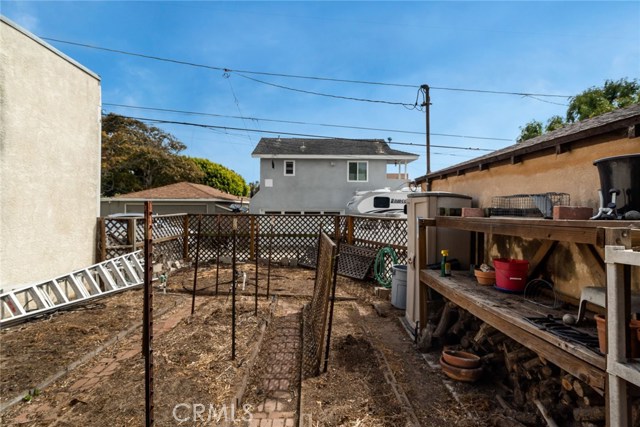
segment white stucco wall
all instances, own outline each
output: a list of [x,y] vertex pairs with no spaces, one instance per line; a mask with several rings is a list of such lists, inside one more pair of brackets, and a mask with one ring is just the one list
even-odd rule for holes
[[3,17],[0,23],[0,289],[6,290],[57,276],[93,263],[95,259],[96,219],[99,215],[100,169],[100,117],[101,93],[99,77]]

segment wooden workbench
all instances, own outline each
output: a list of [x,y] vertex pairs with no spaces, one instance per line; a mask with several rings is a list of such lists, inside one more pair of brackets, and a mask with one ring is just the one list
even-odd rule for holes
[[[565,312],[549,309],[524,300],[521,295],[503,293],[491,287],[481,286],[465,272],[453,272],[452,277],[440,277],[438,270],[420,270],[421,285],[430,287],[441,295],[516,341],[590,385],[599,389],[604,389],[606,364],[604,356],[585,346],[567,341],[528,322],[524,317],[543,317],[550,314],[560,318]],[[422,288],[420,294],[427,295]]]

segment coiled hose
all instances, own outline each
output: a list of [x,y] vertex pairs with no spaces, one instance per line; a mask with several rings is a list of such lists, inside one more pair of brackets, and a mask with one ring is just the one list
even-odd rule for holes
[[392,277],[386,274],[386,261],[385,257],[391,257],[392,265],[398,263],[397,255],[394,249],[390,247],[382,247],[378,252],[375,259],[374,266],[374,276],[378,283],[383,286],[387,288],[391,287]]

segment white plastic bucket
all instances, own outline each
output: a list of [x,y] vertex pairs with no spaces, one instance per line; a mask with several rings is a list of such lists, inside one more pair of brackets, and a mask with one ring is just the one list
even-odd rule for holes
[[407,275],[407,266],[398,264],[392,266],[392,281],[391,300],[391,304],[395,307],[401,309],[406,309],[406,297]]

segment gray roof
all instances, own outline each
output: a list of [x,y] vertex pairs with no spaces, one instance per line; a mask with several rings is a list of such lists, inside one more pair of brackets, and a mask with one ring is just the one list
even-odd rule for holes
[[378,156],[382,158],[402,158],[415,160],[419,157],[417,154],[391,149],[387,143],[381,139],[344,139],[340,138],[324,139],[286,138],[262,138],[252,153],[252,157],[294,156]]
[[416,179],[418,181],[424,181],[426,177],[435,178],[448,174],[477,167],[481,165],[486,165],[514,157],[520,156],[547,149],[551,147],[558,147],[581,139],[614,131],[640,124],[640,104],[635,104],[630,107],[619,109],[588,119],[579,122],[566,125],[559,129],[525,141],[494,151],[490,153],[431,173]]

